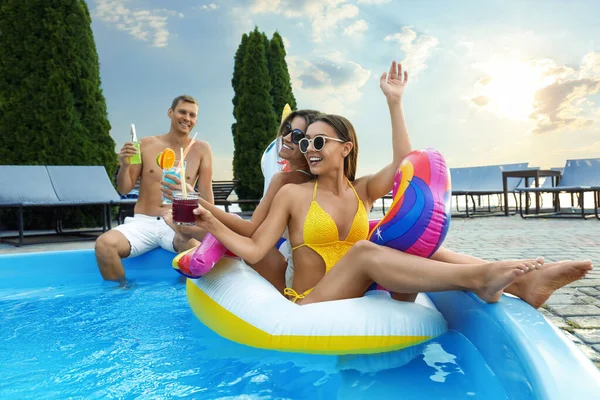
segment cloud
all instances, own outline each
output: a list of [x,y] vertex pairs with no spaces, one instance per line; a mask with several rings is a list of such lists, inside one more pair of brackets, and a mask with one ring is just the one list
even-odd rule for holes
[[320,42],[332,36],[333,34],[343,21],[356,18],[360,12],[356,5],[347,3],[346,0],[304,0],[300,1],[292,0],[255,0],[250,7],[251,14],[258,14],[273,13],[280,14],[288,18],[296,18],[305,17],[310,21],[312,29],[312,38],[314,42]]
[[487,75],[483,77],[476,83],[482,86],[485,86],[491,83],[494,80],[489,76]]
[[127,0],[97,0],[94,15],[107,24],[127,33],[138,40],[149,41],[155,47],[165,47],[168,43],[169,33],[167,23],[169,17],[176,16],[182,18],[183,14],[171,10],[161,9],[143,10],[145,9],[131,9],[126,6]]
[[415,40],[417,36],[416,32],[406,26],[402,28],[400,33],[392,34],[394,35],[389,35],[384,38],[384,41],[394,41],[398,42],[402,44],[402,48],[406,51],[407,48],[410,48],[410,43]]
[[257,25],[253,20],[252,15],[248,11],[247,7],[243,7],[231,7],[229,11],[232,17],[231,29],[239,35],[241,36],[243,33],[247,33],[253,30]]
[[419,35],[408,26],[404,26],[399,33],[386,36],[383,41],[390,42],[398,42],[405,54],[404,58],[401,62],[404,68],[408,70],[410,75],[415,76],[427,68],[426,61],[430,58],[431,54],[439,45],[439,40],[433,36],[423,35]]
[[487,97],[482,95],[472,98],[471,100],[474,104],[481,107],[485,106],[490,103],[490,99]]
[[539,134],[560,130],[576,130],[586,128],[593,124],[593,119],[584,116],[584,105],[592,106],[594,104],[587,99],[587,97],[600,93],[600,79],[583,78],[563,81],[554,83],[537,91],[535,95],[534,106],[534,110],[530,117],[536,122],[536,126],[532,132]]
[[368,30],[368,25],[366,21],[364,20],[358,20],[354,22],[344,30],[344,35],[353,37],[359,36],[363,33]]
[[329,0],[329,4],[319,2],[319,1],[313,3],[309,9],[310,11],[309,15],[312,21],[313,35],[313,41],[318,42],[322,42],[324,38],[331,36],[332,32],[338,27],[339,23],[347,19],[352,19],[358,16],[360,10],[355,5],[349,4],[344,4],[338,5],[335,0]]
[[298,57],[288,57],[288,65],[294,91],[298,96],[304,99],[306,104],[301,107],[318,108],[325,112],[344,114],[350,106],[362,97],[361,89],[371,76],[371,72],[355,62],[344,60],[340,53],[334,52],[324,57],[312,61]]
[[461,41],[456,44],[456,46],[458,50],[458,54],[462,56],[466,56],[468,57],[472,55],[473,53],[474,46],[474,42],[470,41]]
[[212,3],[208,4],[205,4],[199,7],[202,10],[209,11],[213,11],[219,8],[218,7],[216,4]]
[[358,0],[357,4],[383,4],[388,3],[392,0]]
[[581,130],[590,126],[598,119],[597,106],[590,97],[600,93],[600,53],[589,53],[583,58],[579,69],[559,64],[550,59],[537,59],[524,62],[519,60],[509,60],[501,58],[495,58],[485,63],[472,63],[473,68],[484,74],[474,85],[473,94],[467,98],[470,105],[491,112],[501,118],[534,122],[531,133],[540,134],[556,131]]
[[589,78],[596,79],[600,78],[600,53],[589,53],[584,56],[580,70],[580,78]]
[[272,13],[281,14],[288,18],[297,18],[303,15],[301,11],[302,6],[298,4],[299,2],[291,0],[255,0],[250,7],[251,14],[263,14]]

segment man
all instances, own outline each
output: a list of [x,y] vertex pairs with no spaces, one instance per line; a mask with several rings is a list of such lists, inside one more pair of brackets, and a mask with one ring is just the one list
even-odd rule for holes
[[[175,232],[164,222],[163,215],[169,205],[163,205],[161,188],[162,170],[157,164],[156,159],[159,153],[168,148],[173,149],[179,160],[180,148],[186,148],[191,141],[189,135],[197,121],[198,105],[195,99],[190,96],[182,95],[174,99],[168,113],[171,123],[169,132],[163,135],[146,137],[140,140],[142,164],[130,165],[130,157],[136,154],[137,150],[131,142],[125,143],[119,154],[120,169],[117,178],[117,185],[119,193],[129,193],[140,178],[139,197],[134,210],[134,217],[126,219],[125,223],[101,235],[96,241],[95,252],[100,271],[105,280],[125,282],[125,273],[121,259],[129,257],[134,257],[158,247],[175,252],[187,249],[189,245],[176,238]],[[212,153],[209,143],[199,140],[194,142],[186,157],[185,180],[195,186],[196,181],[201,197],[214,204],[212,188]]]

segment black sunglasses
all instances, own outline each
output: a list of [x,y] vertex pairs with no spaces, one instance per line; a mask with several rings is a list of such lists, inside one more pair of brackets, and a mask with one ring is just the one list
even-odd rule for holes
[[282,134],[282,138],[286,136],[291,133],[292,135],[291,140],[292,138],[292,143],[297,144],[295,145],[299,144],[300,140],[305,137],[305,133],[303,132],[299,129],[292,129],[291,123],[287,122],[286,125],[284,132]]
[[321,151],[323,148],[327,140],[331,140],[336,141],[341,143],[345,143],[345,141],[341,139],[327,136],[317,136],[312,139],[302,138],[299,142],[299,148],[301,153],[306,154],[309,146],[312,142],[313,148],[317,151]]

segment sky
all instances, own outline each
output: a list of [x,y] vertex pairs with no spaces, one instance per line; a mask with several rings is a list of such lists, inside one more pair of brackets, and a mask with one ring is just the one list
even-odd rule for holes
[[299,108],[310,108],[346,116],[355,126],[359,140],[359,176],[375,172],[392,160],[390,120],[387,105],[379,87],[379,78],[395,59],[409,71],[409,82],[402,100],[413,148],[436,148],[445,155],[449,167],[457,167],[525,162],[543,168],[564,166],[567,159],[600,158],[600,23],[600,5],[597,1],[525,0],[419,0],[207,0],[166,1],[150,0],[87,0],[92,14],[92,27],[100,61],[101,78],[117,152],[128,138],[130,123],[135,123],[138,137],[167,133],[169,126],[167,111],[173,98],[183,93],[193,95],[199,102],[197,137],[211,143],[214,159],[214,179],[232,179],[233,144],[231,135],[233,91],[231,85],[234,55],[242,36],[256,27],[270,38],[276,30],[284,37],[293,89]]

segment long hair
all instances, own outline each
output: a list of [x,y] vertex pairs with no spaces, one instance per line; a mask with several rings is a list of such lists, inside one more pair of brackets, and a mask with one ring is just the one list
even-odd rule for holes
[[324,122],[333,128],[339,138],[347,142],[353,143],[352,151],[344,158],[344,173],[348,180],[353,181],[355,180],[356,176],[358,153],[358,142],[356,132],[349,120],[342,116],[329,114],[324,114],[314,118],[313,122]]
[[294,118],[299,117],[303,117],[306,123],[306,126],[310,125],[316,117],[324,114],[319,111],[308,109],[301,109],[293,112],[288,115],[281,123],[277,136],[278,137],[282,136],[286,129],[286,125],[292,122]]

